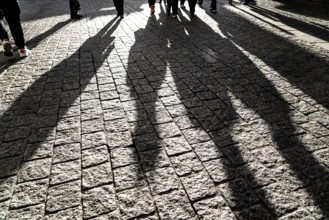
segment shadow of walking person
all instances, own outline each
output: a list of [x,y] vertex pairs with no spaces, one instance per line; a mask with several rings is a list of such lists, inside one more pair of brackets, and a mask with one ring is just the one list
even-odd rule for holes
[[[135,32],[136,41],[131,50],[126,83],[130,85],[130,109],[124,109],[134,116],[132,123],[134,140],[143,168],[139,173],[144,173],[155,197],[155,204],[159,209],[160,217],[176,218],[180,214],[184,213],[187,219],[197,215],[214,219],[222,217],[235,218],[233,213],[243,219],[272,219],[284,216],[296,216],[326,218],[328,214],[326,193],[328,173],[325,163],[321,162],[312,154],[311,143],[315,143],[317,150],[326,149],[327,145],[316,138],[313,133],[303,129],[302,123],[307,122],[306,115],[293,109],[292,100],[288,100],[284,91],[277,87],[272,77],[278,76],[269,70],[260,69],[261,65],[249,56],[247,52],[251,50],[258,54],[266,52],[255,45],[255,49],[250,48],[251,42],[246,40],[246,30],[237,33],[242,24],[247,24],[249,29],[265,38],[254,43],[260,43],[266,41],[273,46],[273,40],[289,49],[317,60],[315,56],[293,44],[283,40],[245,21],[232,25],[229,16],[219,24],[220,31],[211,29],[207,23],[197,18],[188,23],[183,17],[180,22],[157,19],[149,19],[145,28]],[[160,188],[154,187],[155,182],[161,182],[161,171],[167,174],[166,178],[174,183],[168,186],[164,180]],[[182,189],[180,183],[197,213],[192,212],[184,193],[180,194],[181,203],[174,199]],[[183,211],[177,213],[168,212],[165,207],[173,205]],[[273,70],[280,70],[281,58],[268,61],[275,63]],[[203,212],[209,204],[217,204],[212,213]],[[274,56],[267,52],[265,59]],[[219,35],[224,30],[227,36]],[[233,18],[240,21],[242,18],[237,17]],[[320,69],[326,68],[321,65]]]
[[[88,109],[97,107],[95,103],[100,101],[96,94],[94,99],[90,101],[90,93],[97,87],[96,80],[101,81],[109,80],[111,77],[106,60],[114,47],[114,39],[112,35],[120,23],[118,19],[113,18],[100,31],[95,30],[95,35],[87,39],[74,53],[45,72],[41,69],[32,73],[35,81],[10,102],[1,103],[0,134],[0,187],[13,189],[17,178],[17,184],[33,180],[43,180],[49,177],[52,163],[53,145],[63,145],[68,152],[66,157],[80,145],[81,137],[80,118],[83,114],[91,117]],[[26,200],[14,199],[10,200],[13,192],[4,190],[0,194],[0,200],[5,201],[11,201],[10,205],[11,209],[23,207],[35,204],[35,199]],[[40,187],[40,193],[44,192],[46,197],[44,189],[46,184]],[[10,203],[3,207],[6,211]],[[81,115],[80,112],[80,101],[81,103]]]

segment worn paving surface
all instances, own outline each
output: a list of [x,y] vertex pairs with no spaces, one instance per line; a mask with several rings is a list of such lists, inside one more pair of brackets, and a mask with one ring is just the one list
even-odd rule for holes
[[150,17],[146,1],[126,0],[125,19],[117,20],[111,0],[81,0],[83,19],[76,22],[69,21],[68,1],[21,0],[23,25],[28,46],[32,49],[33,55],[23,60],[0,57],[0,219],[236,219],[329,219],[329,34],[328,9],[316,3],[295,6],[280,2],[261,0],[250,6],[243,6],[235,2],[235,7],[229,6],[226,1],[218,1],[218,14],[208,14],[209,2],[205,2],[203,8],[197,7],[197,17],[190,19],[187,10],[181,10],[177,20],[166,16],[163,5],[156,4],[156,16]]

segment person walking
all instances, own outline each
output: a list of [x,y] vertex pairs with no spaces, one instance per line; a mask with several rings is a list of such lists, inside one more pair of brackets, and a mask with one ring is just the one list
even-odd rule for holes
[[117,16],[121,17],[119,18],[124,18],[124,0],[113,0],[117,13]]
[[198,0],[188,0],[189,7],[190,9],[190,13],[191,17],[194,17],[195,15],[195,8],[197,1]]
[[[2,11],[3,15],[7,22],[9,26],[9,28],[14,39],[15,43],[18,48],[18,53],[20,57],[27,57],[32,52],[26,48],[24,36],[23,31],[21,24],[20,15],[21,12],[18,0],[4,0],[6,1],[1,0],[0,3],[0,10]],[[8,47],[9,48],[10,47],[7,43]]]
[[71,19],[77,20],[81,18],[82,16],[78,14],[78,12],[81,8],[80,9],[80,4],[78,0],[69,0],[70,13]]
[[150,15],[153,15],[155,12],[155,4],[156,0],[148,0],[148,2],[150,10]]
[[[216,13],[217,11],[217,4],[216,0],[211,0],[211,3],[210,10],[212,13]],[[203,0],[198,0],[198,3],[200,7],[202,6],[203,2]]]
[[170,15],[171,11],[172,8],[173,18],[176,18],[178,13],[178,0],[168,0],[167,3],[167,14]]

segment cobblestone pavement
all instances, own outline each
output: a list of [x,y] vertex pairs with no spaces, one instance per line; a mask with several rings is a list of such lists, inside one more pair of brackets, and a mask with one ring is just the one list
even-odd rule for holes
[[75,22],[69,20],[67,0],[22,0],[22,20],[28,46],[32,49],[32,56],[22,60],[0,57],[0,219],[213,219],[329,219],[329,34],[328,9],[318,3],[309,3],[312,7],[294,7],[283,2],[260,0],[248,7],[234,2],[234,7],[228,5],[226,0],[218,0],[218,14],[208,13],[209,1],[205,2],[203,8],[197,7],[195,17],[191,19],[187,10],[180,10],[178,20],[166,15],[163,4],[156,4],[156,15],[151,17],[145,0],[125,0],[125,19],[118,20],[111,0],[81,0],[83,19]]

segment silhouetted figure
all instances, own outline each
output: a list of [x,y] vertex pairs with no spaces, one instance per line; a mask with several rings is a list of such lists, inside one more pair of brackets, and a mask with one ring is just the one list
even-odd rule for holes
[[184,6],[185,0],[180,0],[180,7],[183,9],[185,9],[185,4]]
[[123,13],[124,15],[124,0],[113,0],[117,13],[117,16],[121,17],[119,18],[124,18]]
[[71,19],[72,19],[76,20],[81,18],[82,16],[78,14],[78,12],[81,8],[80,9],[80,4],[78,0],[69,0],[69,5],[70,9]]
[[157,1],[153,0],[148,0],[148,3],[151,11],[150,12],[150,13],[152,16],[155,12],[155,2]]
[[190,10],[190,14],[192,17],[195,16],[195,8],[197,1],[198,0],[188,0],[188,2]]
[[167,3],[167,14],[170,15],[171,11],[172,8],[173,17],[175,18],[177,17],[178,9],[178,0],[168,0]]
[[[212,13],[216,13],[217,11],[217,4],[216,0],[211,0],[211,3],[210,10]],[[203,3],[203,0],[199,0],[198,3],[201,7]]]
[[[21,10],[20,9],[18,0],[4,0],[0,1],[0,10],[2,10],[3,15],[7,22],[9,26],[12,35],[14,39],[15,43],[18,48],[18,53],[20,57],[25,57],[29,56],[30,52],[31,51],[27,49],[25,45],[25,41],[23,32],[21,24],[20,15]],[[2,28],[4,27],[2,22]],[[9,43],[8,45],[7,43],[8,47],[9,49]]]

